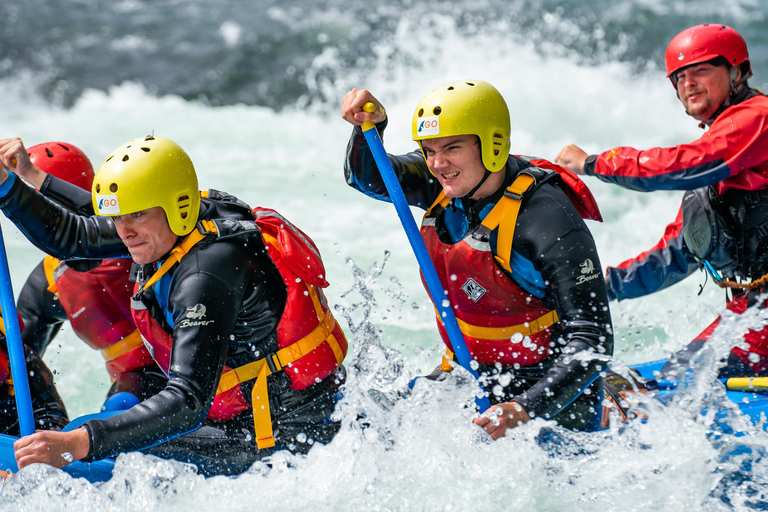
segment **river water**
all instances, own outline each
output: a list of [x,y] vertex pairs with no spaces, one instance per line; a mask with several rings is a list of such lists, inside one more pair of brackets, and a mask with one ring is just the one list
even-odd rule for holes
[[[122,0],[25,1],[0,3],[0,137],[19,136],[29,145],[52,140],[68,141],[82,148],[97,166],[117,145],[151,132],[176,140],[194,160],[202,187],[231,191],[249,204],[275,208],[312,236],[324,256],[331,285],[327,293],[351,341],[348,393],[337,409],[344,428],[329,446],[316,446],[305,458],[279,454],[240,477],[203,479],[183,465],[135,454],[120,456],[113,480],[96,486],[41,466],[22,471],[0,491],[0,509],[53,511],[194,510],[530,510],[763,510],[768,508],[768,437],[734,412],[725,422],[746,436],[712,435],[713,414],[700,412],[723,399],[706,379],[695,382],[668,405],[646,404],[651,419],[595,434],[572,434],[537,420],[492,443],[471,424],[473,388],[460,374],[439,385],[418,384],[408,399],[396,399],[413,376],[428,373],[439,361],[441,345],[434,326],[433,310],[419,281],[416,263],[392,206],[371,200],[345,186],[341,169],[350,128],[338,115],[341,96],[351,87],[368,88],[385,104],[391,121],[384,141],[391,153],[413,150],[409,122],[418,99],[437,85],[462,78],[486,79],[504,94],[512,114],[512,152],[552,159],[564,144],[574,142],[593,153],[618,145],[663,146],[694,140],[701,132],[682,110],[663,71],[663,51],[678,30],[697,23],[722,22],[737,28],[749,42],[756,87],[768,89],[768,2],[761,0],[672,2],[599,0],[588,4],[577,1],[348,1]],[[611,304],[616,334],[616,367],[661,358],[681,347],[715,318],[724,304],[723,293],[704,278],[697,273],[679,285],[646,298]],[[678,210],[681,193],[638,194],[587,179],[606,220],[601,224],[590,222],[604,265],[615,265],[654,245]],[[67,326],[45,355],[72,417],[97,411],[109,384],[101,356],[78,341]],[[16,293],[42,256],[8,221],[2,221]],[[714,372],[714,361],[746,328],[762,321],[758,314],[726,320],[703,364],[703,376]]]

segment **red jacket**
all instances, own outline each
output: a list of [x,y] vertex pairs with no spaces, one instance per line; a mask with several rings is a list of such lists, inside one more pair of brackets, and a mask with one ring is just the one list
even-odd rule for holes
[[758,95],[726,108],[700,138],[690,143],[678,145],[674,147],[639,150],[629,147],[617,147],[596,156],[589,157],[585,165],[585,173],[624,187],[640,191],[663,190],[690,190],[717,184],[719,194],[730,188],[753,190],[768,188],[768,96]]

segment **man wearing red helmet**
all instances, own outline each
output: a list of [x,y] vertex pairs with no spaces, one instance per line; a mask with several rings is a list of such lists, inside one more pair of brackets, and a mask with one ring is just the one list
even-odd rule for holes
[[[129,259],[79,260],[62,261],[48,255],[29,276],[19,295],[18,310],[25,326],[22,332],[22,341],[42,356],[65,321],[69,321],[74,332],[89,346],[101,352],[106,361],[106,367],[113,383],[106,396],[127,392],[142,400],[156,393],[163,388],[167,379],[155,363],[143,343],[130,313],[130,301],[134,284],[130,280],[132,263]],[[68,143],[52,142],[35,145],[26,150],[20,138],[0,139],[0,153],[11,156],[6,160],[16,161],[15,168],[18,174],[49,198],[74,212],[94,214],[89,191],[95,175],[92,166],[86,155],[78,148]]]
[[[709,129],[698,140],[673,147],[639,150],[629,147],[617,147],[598,155],[589,156],[574,144],[564,147],[554,161],[568,168],[634,190],[685,190],[683,202],[676,220],[668,226],[664,236],[654,248],[607,271],[606,283],[611,296],[620,300],[646,295],[679,282],[699,268],[705,268],[721,286],[733,289],[735,294],[726,309],[739,314],[757,302],[757,296],[768,289],[768,122],[768,98],[748,86],[747,81],[752,75],[746,43],[737,31],[724,25],[708,24],[691,27],[681,32],[669,44],[665,57],[667,75],[687,113]],[[745,334],[748,350],[734,347],[720,376],[768,374],[768,328]],[[719,318],[684,350],[673,357],[663,370],[672,376],[688,364],[719,324]]]

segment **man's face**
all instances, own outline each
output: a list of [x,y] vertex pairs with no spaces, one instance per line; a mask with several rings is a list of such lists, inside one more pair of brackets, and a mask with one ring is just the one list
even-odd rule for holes
[[706,121],[711,118],[730,93],[730,75],[728,66],[714,66],[708,63],[700,63],[683,69],[677,72],[677,89],[679,98],[689,115],[700,121]]
[[[479,141],[476,135],[460,135],[462,136],[441,137],[422,141],[422,147],[429,167],[435,175],[442,186],[447,198],[460,198],[466,196],[482,179],[486,171],[481,158]],[[474,194],[473,198],[483,197],[479,191]]]
[[160,206],[129,214],[112,217],[120,237],[136,263],[142,265],[153,262],[158,260],[173,248],[178,238],[171,230],[164,210]]

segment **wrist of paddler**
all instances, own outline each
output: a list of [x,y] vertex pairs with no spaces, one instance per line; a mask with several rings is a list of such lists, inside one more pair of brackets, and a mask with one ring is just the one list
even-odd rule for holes
[[94,462],[93,449],[93,439],[92,432],[89,427],[87,423],[85,423],[79,428],[86,433],[88,443],[87,446],[87,452],[83,457],[79,459],[83,462],[88,462],[86,463]]
[[474,423],[482,428],[495,440],[505,436],[507,430],[524,424],[531,420],[530,416],[520,404],[516,402],[505,402],[493,406],[480,417],[473,420]]

